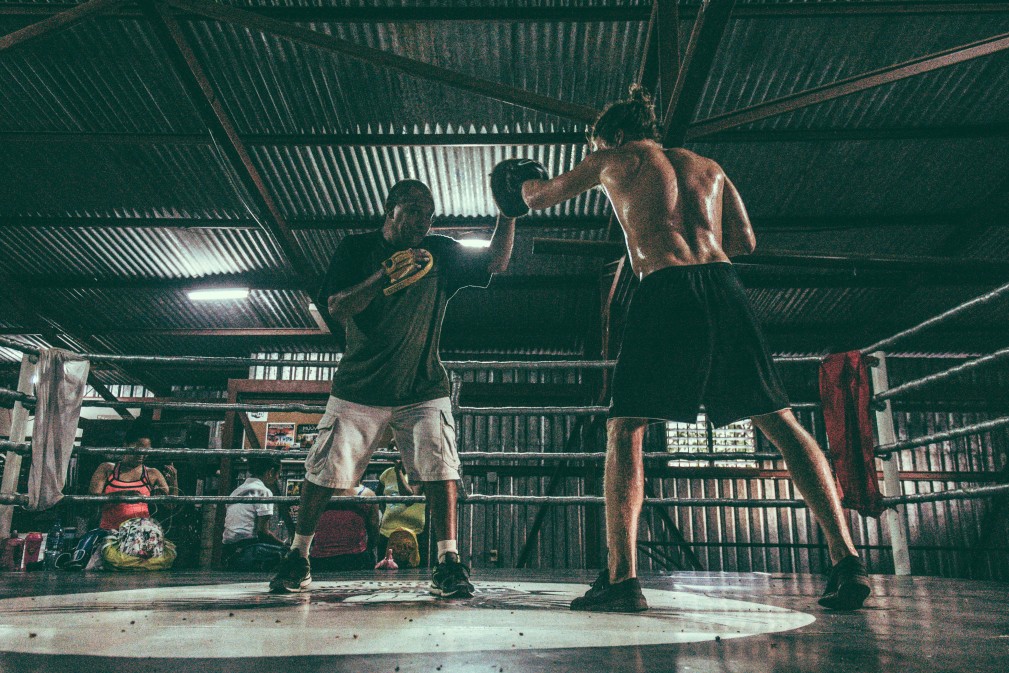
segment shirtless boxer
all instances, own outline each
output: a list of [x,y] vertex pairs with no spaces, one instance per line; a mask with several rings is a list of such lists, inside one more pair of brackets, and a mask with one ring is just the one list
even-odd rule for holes
[[870,593],[869,578],[852,542],[830,466],[819,446],[793,415],[779,375],[730,257],[752,253],[757,242],[739,192],[716,162],[681,148],[665,149],[657,142],[657,127],[652,100],[642,89],[632,86],[630,99],[610,104],[596,122],[589,137],[593,152],[571,171],[549,180],[541,166],[526,160],[512,160],[496,167],[491,186],[505,215],[520,215],[529,209],[547,209],[601,184],[624,231],[631,266],[641,282],[629,309],[622,347],[612,381],[612,400],[607,425],[608,440],[605,479],[608,566],[585,595],[571,602],[574,610],[631,612],[648,609],[635,573],[638,521],[643,499],[642,439],[650,419],[695,422],[701,403],[715,427],[750,418],[781,452],[795,485],[825,532],[833,566],[820,604],[831,609],[858,609]]

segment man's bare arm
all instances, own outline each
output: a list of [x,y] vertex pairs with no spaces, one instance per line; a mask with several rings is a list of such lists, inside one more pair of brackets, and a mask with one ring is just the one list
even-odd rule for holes
[[525,202],[532,210],[545,209],[570,199],[600,184],[602,170],[604,163],[603,152],[597,152],[587,156],[580,164],[570,171],[549,180],[528,180],[522,184],[522,195]]
[[730,179],[726,175],[723,190],[722,217],[722,246],[725,253],[730,257],[751,254],[755,249],[756,241],[750,220],[740,194]]
[[508,218],[499,213],[489,249],[490,259],[488,267],[490,273],[501,273],[505,271],[509,264],[514,244],[516,218]]

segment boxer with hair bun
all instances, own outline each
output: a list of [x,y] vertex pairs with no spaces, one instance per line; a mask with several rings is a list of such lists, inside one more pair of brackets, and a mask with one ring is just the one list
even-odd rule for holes
[[715,427],[750,418],[782,453],[795,484],[824,531],[833,565],[820,605],[834,609],[858,609],[871,592],[868,577],[854,547],[829,463],[814,439],[796,420],[762,331],[730,258],[751,253],[757,242],[739,191],[717,162],[682,148],[663,148],[658,141],[654,104],[644,88],[632,86],[628,98],[606,106],[588,135],[592,152],[573,170],[548,180],[527,171],[509,182],[511,192],[498,200],[514,200],[517,191],[525,208],[546,209],[601,185],[624,232],[631,268],[641,281],[629,308],[622,346],[612,380],[605,479],[608,565],[587,593],[570,604],[573,610],[633,612],[648,609],[636,576],[637,526],[643,499],[642,439],[647,425],[652,420],[695,422],[702,404]]

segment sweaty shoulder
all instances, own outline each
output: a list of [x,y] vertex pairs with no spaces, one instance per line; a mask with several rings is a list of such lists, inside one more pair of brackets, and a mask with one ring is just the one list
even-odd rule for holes
[[717,162],[712,159],[682,148],[674,148],[665,150],[665,154],[674,165],[679,165],[696,170],[722,172],[722,168]]
[[617,175],[635,170],[642,162],[641,152],[625,147],[599,150],[590,154],[586,159],[597,162],[601,173],[605,172],[612,175]]

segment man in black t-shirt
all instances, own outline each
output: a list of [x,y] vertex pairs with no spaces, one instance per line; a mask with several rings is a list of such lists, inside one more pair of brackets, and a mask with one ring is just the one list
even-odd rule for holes
[[420,181],[406,180],[393,185],[385,204],[385,222],[380,230],[344,238],[333,257],[317,301],[346,326],[347,348],[334,379],[326,412],[318,424],[319,435],[308,456],[296,532],[289,555],[281,563],[270,585],[271,592],[302,592],[311,582],[308,552],[318,520],[333,494],[351,495],[386,430],[391,426],[411,481],[421,485],[428,502],[432,527],[438,546],[438,564],[432,574],[431,593],[444,597],[473,595],[467,567],[459,561],[456,539],[456,502],[459,467],[448,377],[438,355],[441,328],[448,300],[463,286],[487,286],[492,274],[506,270],[514,242],[515,220],[500,216],[488,250],[469,250],[451,238],[429,234],[435,206],[430,189]]

